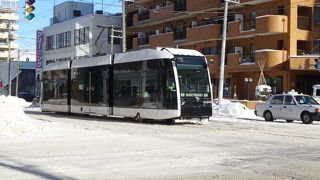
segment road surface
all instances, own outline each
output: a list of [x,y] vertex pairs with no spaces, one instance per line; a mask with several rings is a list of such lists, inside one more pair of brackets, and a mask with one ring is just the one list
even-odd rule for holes
[[28,115],[35,119],[36,130],[22,134],[0,137],[0,173],[1,179],[147,179],[281,179],[318,179],[320,175],[320,123],[316,122],[311,125],[305,125],[298,121],[289,124],[284,121],[266,122],[259,119],[238,119],[227,117],[214,117],[202,124],[180,123],[173,125],[154,123],[141,123],[128,120],[96,117],[58,115],[54,114],[37,112],[27,112]]

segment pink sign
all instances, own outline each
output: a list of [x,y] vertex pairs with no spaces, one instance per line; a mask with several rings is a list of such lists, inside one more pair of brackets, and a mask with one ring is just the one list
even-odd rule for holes
[[36,68],[42,68],[42,54],[43,38],[43,32],[41,30],[37,30],[36,43]]

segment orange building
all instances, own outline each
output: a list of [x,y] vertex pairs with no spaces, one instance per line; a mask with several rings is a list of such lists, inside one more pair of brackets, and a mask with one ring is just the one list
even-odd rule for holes
[[[255,99],[255,88],[258,84],[262,69],[267,84],[271,86],[273,93],[289,92],[292,88],[301,93],[311,94],[313,84],[320,83],[320,71],[315,68],[315,60],[320,54],[320,0],[241,0],[240,4],[229,3],[228,23],[226,53],[224,98]],[[159,46],[195,49],[206,55],[208,60],[213,84],[215,98],[218,94],[218,87],[222,34],[222,30],[224,7],[224,0],[135,0],[135,2],[127,4],[127,35],[128,49],[153,48]],[[252,78],[252,83],[244,82],[245,78]]]

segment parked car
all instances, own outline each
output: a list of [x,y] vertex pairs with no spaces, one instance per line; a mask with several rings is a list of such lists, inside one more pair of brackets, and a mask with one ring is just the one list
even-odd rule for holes
[[299,94],[295,92],[289,92],[291,93],[273,95],[264,103],[257,104],[255,110],[255,115],[263,117],[267,121],[272,121],[275,119],[284,119],[288,122],[292,122],[295,120],[301,120],[305,124],[311,124],[315,120],[320,120],[320,104],[315,100],[311,96],[303,94]]
[[312,96],[319,104],[320,102],[320,84],[315,84],[317,85],[313,85],[313,91]]

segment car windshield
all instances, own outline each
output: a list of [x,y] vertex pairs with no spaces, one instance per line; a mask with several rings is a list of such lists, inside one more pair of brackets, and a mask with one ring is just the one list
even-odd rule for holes
[[307,104],[316,105],[318,104],[317,101],[316,101],[310,96],[300,95],[296,95],[294,96],[298,104]]

